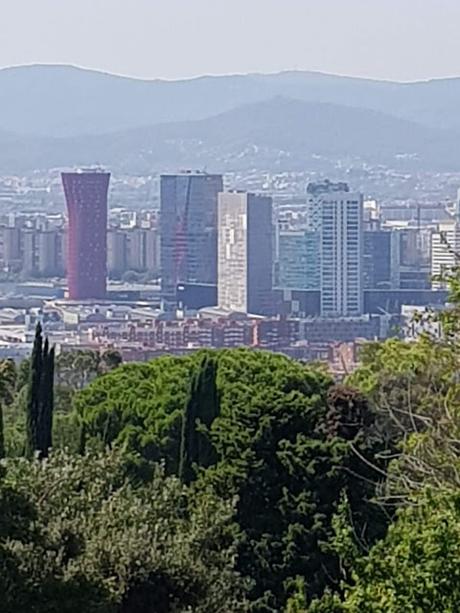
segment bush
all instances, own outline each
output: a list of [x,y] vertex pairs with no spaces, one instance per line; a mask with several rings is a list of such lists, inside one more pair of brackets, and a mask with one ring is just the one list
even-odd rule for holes
[[139,613],[177,611],[245,611],[244,584],[234,569],[235,547],[231,529],[233,512],[232,505],[221,501],[206,491],[185,490],[177,479],[165,476],[161,468],[157,467],[151,483],[140,485],[133,480],[126,458],[119,452],[78,457],[58,452],[45,461],[8,460],[6,477],[0,483],[0,508],[3,530],[0,534],[0,575],[2,581],[2,612],[9,613],[24,611],[41,613],[76,612]]

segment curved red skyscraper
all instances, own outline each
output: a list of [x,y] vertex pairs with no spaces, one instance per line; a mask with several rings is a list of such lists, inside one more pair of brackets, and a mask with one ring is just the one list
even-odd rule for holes
[[108,207],[108,191],[111,174],[100,170],[84,170],[70,173],[62,173],[62,179],[68,212],[67,269],[69,298],[75,300],[105,299],[106,295],[107,273],[107,229]]

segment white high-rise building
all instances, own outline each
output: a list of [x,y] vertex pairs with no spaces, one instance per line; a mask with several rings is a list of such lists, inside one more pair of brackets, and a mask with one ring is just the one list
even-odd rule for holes
[[323,317],[354,317],[363,314],[363,198],[361,194],[351,193],[347,184],[326,182],[318,184],[311,184],[308,188],[308,205],[309,227],[320,234],[320,247],[321,313]]
[[432,240],[432,263],[431,267],[433,279],[433,289],[446,289],[447,283],[443,277],[459,265],[460,247],[460,223],[453,220],[439,224],[437,232],[433,233]]
[[310,183],[307,188],[306,226],[309,231],[320,231],[322,220],[322,204],[324,196],[329,196],[333,193],[349,192],[348,184],[342,182],[334,183],[326,179],[324,182]]
[[272,198],[243,192],[219,193],[218,208],[218,304],[221,309],[263,315],[270,311],[272,301],[273,235],[272,212]]
[[456,197],[454,201],[446,205],[446,210],[451,216],[451,221],[456,221],[460,224],[460,187],[457,191],[457,193]]

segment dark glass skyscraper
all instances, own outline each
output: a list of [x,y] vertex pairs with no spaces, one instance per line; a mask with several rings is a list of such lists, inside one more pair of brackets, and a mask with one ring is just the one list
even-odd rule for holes
[[108,193],[110,174],[99,170],[87,170],[62,174],[62,179],[68,211],[67,272],[68,278],[69,298],[76,300],[95,299],[104,299],[106,295],[107,271],[107,237]]
[[392,286],[392,246],[395,236],[391,231],[383,230],[364,231],[363,254],[363,265],[364,289],[390,289]]
[[223,191],[223,179],[221,175],[188,172],[175,175],[162,175],[161,180],[161,255],[162,297],[165,305],[176,303],[176,288],[180,284],[217,285],[217,212],[218,194]]

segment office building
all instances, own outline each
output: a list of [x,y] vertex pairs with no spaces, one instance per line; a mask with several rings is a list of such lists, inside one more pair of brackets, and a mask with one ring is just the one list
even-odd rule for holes
[[61,276],[63,272],[61,264],[62,260],[61,256],[62,244],[62,234],[56,230],[48,230],[37,233],[36,238],[36,248],[37,252],[36,259],[36,264],[38,276],[43,277]]
[[21,242],[22,264],[22,273],[25,278],[33,278],[37,276],[37,231],[28,228],[21,233]]
[[126,233],[127,241],[127,266],[128,270],[140,272],[146,270],[146,232],[140,228],[133,228]]
[[393,287],[392,282],[392,256],[393,232],[386,230],[371,230],[369,231],[364,231],[363,258],[363,277],[364,289],[389,289]]
[[432,233],[430,229],[424,228],[400,228],[392,230],[392,287],[403,289],[413,289],[426,290],[431,289],[431,247]]
[[2,228],[1,227],[0,238],[0,257],[3,269],[10,271],[17,271],[21,270],[22,266],[21,239],[21,233],[20,228],[12,226],[7,226]]
[[131,271],[153,275],[159,275],[160,262],[159,243],[159,234],[155,228],[148,228],[136,227],[125,230],[114,228],[110,229],[108,233],[108,268],[109,276],[114,279],[118,279],[125,273]]
[[432,238],[432,263],[431,268],[433,280],[433,289],[439,290],[447,288],[447,278],[451,271],[459,265],[460,245],[460,225],[456,220],[439,224],[437,232],[433,233]]
[[320,257],[319,259],[320,236],[319,232],[286,230],[280,230],[278,233],[278,265],[277,286],[281,288],[292,289],[319,289],[320,285]]
[[[447,290],[412,290],[390,289],[370,289],[364,291],[364,314],[377,314],[388,313],[399,316],[403,305],[426,306],[434,306],[445,305],[447,298]],[[273,293],[273,299],[277,313],[286,317],[319,317],[321,312],[321,292],[309,290],[289,290],[276,288]],[[338,319],[343,322],[343,317]]]
[[458,189],[457,192],[457,196],[454,205],[454,217],[456,222],[460,223],[460,189]]
[[332,193],[340,194],[344,192],[349,192],[349,188],[347,184],[342,182],[334,183],[328,180],[322,182],[310,183],[307,187],[306,219],[307,229],[311,231],[318,232],[321,230],[322,216],[322,202],[325,197],[329,198]]
[[107,271],[107,229],[108,207],[108,191],[110,179],[110,174],[99,170],[86,170],[61,174],[68,211],[67,273],[68,279],[68,292],[69,298],[74,300],[97,299],[104,299],[106,295]]
[[218,304],[221,309],[254,314],[268,314],[272,308],[273,231],[272,214],[272,198],[241,192],[219,193],[218,225]]
[[158,276],[160,272],[161,261],[160,260],[160,238],[159,233],[156,228],[151,228],[145,232],[145,261],[146,271],[154,275]]
[[350,193],[348,185],[343,183],[335,184],[328,181],[323,183],[311,184],[307,188],[309,230],[320,232],[321,310],[322,317],[351,317],[360,316],[363,311],[363,198],[361,194]]
[[162,297],[165,308],[175,307],[177,300],[177,285],[191,283],[213,285],[217,285],[217,212],[218,194],[223,191],[223,179],[221,175],[212,175],[204,173],[187,172],[175,175],[162,175],[161,180],[161,214],[160,218]]
[[107,263],[109,276],[116,279],[121,277],[127,270],[127,240],[126,233],[117,229],[113,229],[108,232],[107,243],[107,248],[108,258]]

